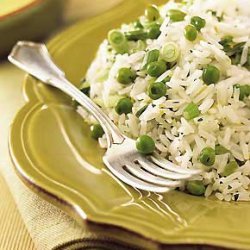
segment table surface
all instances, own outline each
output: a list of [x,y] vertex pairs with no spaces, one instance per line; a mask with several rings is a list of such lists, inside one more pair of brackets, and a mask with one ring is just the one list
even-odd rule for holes
[[[0,227],[1,225],[0,234],[0,250],[31,250],[36,249],[34,244],[28,232],[16,206],[15,202],[1,173],[0,174],[0,195],[1,199],[0,204]],[[83,17],[86,18],[93,16],[103,11],[121,0],[109,0],[108,4],[103,5],[103,0],[94,0],[90,1],[86,0],[67,0],[68,3],[65,15],[66,25],[70,24]],[[25,74],[19,70],[15,68],[6,61],[2,61],[0,64],[0,84],[21,84],[22,80]],[[88,8],[83,8],[83,6],[88,6]]]
[[5,201],[0,203],[0,219],[1,223],[0,238],[0,249],[6,250],[9,249],[27,249],[31,250],[35,249],[34,244],[27,230],[17,209],[14,201],[9,190],[5,181],[0,174],[0,196],[2,201]]

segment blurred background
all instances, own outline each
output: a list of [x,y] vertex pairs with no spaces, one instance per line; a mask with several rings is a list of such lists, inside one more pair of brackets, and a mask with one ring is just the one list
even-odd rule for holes
[[0,59],[6,58],[6,56],[15,43],[19,40],[32,40],[37,41],[46,39],[57,31],[64,27],[73,23],[79,19],[88,18],[99,14],[99,13],[109,9],[120,2],[121,0],[76,0],[0,0]]

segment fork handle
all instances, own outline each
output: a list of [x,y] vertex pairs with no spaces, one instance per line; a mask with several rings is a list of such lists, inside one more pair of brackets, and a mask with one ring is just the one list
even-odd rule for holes
[[84,94],[76,87],[67,80],[63,71],[56,66],[54,62],[53,62],[45,45],[31,42],[25,42],[23,41],[16,44],[8,58],[10,62],[43,82],[59,89],[74,99],[95,117],[96,120],[100,123],[103,128],[106,135],[109,147],[113,144],[119,144],[123,142],[125,138],[116,126],[106,114],[102,111],[100,107],[96,105],[93,101]]

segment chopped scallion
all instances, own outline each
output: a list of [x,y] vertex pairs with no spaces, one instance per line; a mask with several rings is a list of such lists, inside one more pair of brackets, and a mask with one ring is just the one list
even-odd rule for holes
[[168,15],[170,19],[172,22],[176,22],[183,21],[186,15],[187,14],[177,9],[171,9],[168,11]]
[[125,31],[125,36],[127,39],[127,40],[131,41],[146,40],[148,35],[147,32],[142,29],[138,29],[140,30],[134,30],[126,32]]
[[219,144],[218,143],[215,147],[215,153],[216,155],[220,155],[225,154],[231,152],[223,146]]
[[136,117],[138,117],[139,118],[146,109],[147,109],[148,105],[146,105],[144,106],[136,112]]
[[193,103],[189,103],[184,110],[183,115],[186,120],[191,120],[199,116],[200,114],[200,112],[197,105],[196,104],[192,102]]
[[162,49],[162,58],[167,62],[173,62],[177,60],[180,54],[180,50],[178,45],[176,43],[172,42],[169,42],[165,44]]
[[117,30],[111,30],[108,34],[108,40],[113,49],[118,53],[123,54],[128,52],[128,44],[126,39],[123,33]]
[[152,62],[158,61],[158,60],[160,53],[158,49],[154,49],[152,50],[147,52],[144,58],[143,63],[142,69],[146,69],[147,65]]
[[222,174],[225,178],[226,177],[230,175],[235,172],[238,168],[239,167],[236,161],[232,161],[230,162],[226,165]]

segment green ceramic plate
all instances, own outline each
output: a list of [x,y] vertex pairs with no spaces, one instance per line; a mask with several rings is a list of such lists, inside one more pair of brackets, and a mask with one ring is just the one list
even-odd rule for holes
[[[95,222],[118,226],[158,242],[169,244],[209,244],[235,248],[250,249],[250,203],[233,203],[220,202],[212,198],[208,199],[193,196],[179,192],[173,192],[162,195],[151,193],[143,193],[124,184],[112,176],[102,163],[102,156],[103,152],[95,141],[90,138],[88,127],[73,109],[69,98],[57,90],[46,86],[31,77],[26,77],[24,85],[24,92],[27,103],[17,115],[12,125],[10,137],[10,152],[18,173],[27,184],[41,195],[45,197],[81,221],[86,219]],[[142,13],[147,1],[126,0],[113,10],[86,22],[79,23],[56,37],[47,45],[56,63],[65,71],[68,78],[77,85],[84,74],[89,64],[94,57],[96,49],[109,30],[135,18]]]

